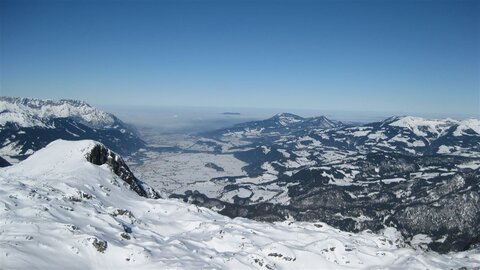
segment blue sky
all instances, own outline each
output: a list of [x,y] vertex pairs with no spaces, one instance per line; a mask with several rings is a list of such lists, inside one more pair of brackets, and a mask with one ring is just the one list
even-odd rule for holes
[[73,98],[104,105],[241,107],[419,113],[433,113],[480,116],[480,1],[184,1],[2,1],[0,5],[1,34],[0,95],[48,98]]

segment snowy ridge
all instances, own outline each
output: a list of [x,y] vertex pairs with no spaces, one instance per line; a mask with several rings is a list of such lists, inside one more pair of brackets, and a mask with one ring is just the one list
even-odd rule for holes
[[404,117],[397,117],[394,122],[392,122],[388,125],[392,126],[401,127],[409,129],[414,132],[417,136],[426,137],[430,135],[437,137],[444,133],[444,131],[456,124],[458,124],[458,121],[450,119],[427,119],[419,117],[406,116]]
[[471,118],[473,119],[467,119],[460,122],[456,128],[453,134],[455,136],[461,136],[466,134],[467,133],[465,132],[470,130],[476,133],[476,134],[480,134],[480,121],[479,119],[475,119]]
[[0,97],[0,155],[12,164],[24,159],[36,151],[44,147],[49,143],[57,139],[75,140],[88,139],[99,141],[118,153],[128,154],[139,149],[145,145],[139,137],[134,128],[124,123],[113,115],[102,111],[82,101],[68,100],[61,100],[57,101],[36,99],[4,97]]
[[231,127],[203,133],[202,136],[213,137],[219,139],[223,137],[235,137],[241,139],[254,139],[262,137],[273,137],[298,131],[301,132],[305,132],[317,129],[329,129],[343,126],[344,124],[340,122],[330,120],[324,116],[303,118],[303,117],[290,113],[279,113],[270,118],[264,120],[254,121],[237,124]]
[[57,101],[28,98],[0,97],[0,126],[4,126],[9,122],[13,123],[21,127],[31,127],[35,126],[44,127],[49,127],[49,120],[53,118],[71,118],[79,121],[84,124],[88,125],[95,128],[103,128],[112,127],[118,120],[112,115],[97,109],[82,101],[70,100],[61,100]]
[[[0,169],[0,232],[1,238],[0,269],[157,269],[161,268],[270,269],[316,269],[377,268],[442,269],[479,266],[480,256],[478,250],[444,255],[406,247],[395,231],[387,229],[382,236],[365,232],[357,234],[342,232],[322,223],[303,223],[299,222],[263,223],[239,218],[231,220],[212,211],[172,200],[150,199],[139,196],[124,184],[106,164],[99,166],[87,161],[86,156],[97,143],[91,141],[55,141],[26,160],[9,168]],[[418,244],[425,240],[419,239]]]
[[304,120],[302,117],[293,114],[287,113],[279,113],[274,116],[271,119],[275,121],[278,121],[279,124],[283,126],[287,126],[291,124],[300,122]]

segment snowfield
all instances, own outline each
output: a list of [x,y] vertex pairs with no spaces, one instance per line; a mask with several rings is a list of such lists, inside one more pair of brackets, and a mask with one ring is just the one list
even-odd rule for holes
[[[224,183],[216,183],[210,180],[213,178],[218,178],[230,176],[241,176],[245,175],[241,168],[247,164],[235,158],[230,154],[193,153],[169,152],[164,153],[160,152],[151,152],[145,151],[145,155],[149,156],[143,160],[141,165],[135,166],[131,169],[137,176],[144,180],[151,186],[167,196],[173,193],[178,193],[182,194],[187,190],[197,190],[214,197],[220,196],[224,187]],[[207,166],[205,166],[210,163],[219,167],[220,171],[214,169]]]
[[[198,269],[202,268],[225,269],[326,269],[378,268],[401,269],[446,269],[464,267],[474,268],[480,265],[480,253],[478,249],[465,252],[442,255],[406,246],[394,230],[387,229],[382,236],[366,232],[355,234],[340,231],[322,223],[283,222],[279,223],[263,223],[240,218],[231,219],[209,210],[174,200],[144,198],[137,195],[106,165],[97,166],[87,162],[86,157],[97,143],[87,140],[74,142],[57,140],[20,163],[0,170],[0,269],[156,269],[175,268]],[[422,245],[421,238],[417,244]]]
[[40,99],[0,97],[0,127],[9,122],[14,123],[21,127],[30,127],[34,126],[43,127],[48,127],[48,120],[52,118],[75,118],[86,124],[96,127],[104,127],[113,125],[116,119],[110,114],[97,109],[82,101],[70,100],[61,100],[57,101]]
[[438,137],[441,134],[447,129],[453,125],[459,122],[451,119],[425,119],[420,117],[407,116],[401,117],[396,121],[389,124],[392,126],[403,127],[412,130],[417,136],[424,137],[428,136],[427,132],[431,133]]

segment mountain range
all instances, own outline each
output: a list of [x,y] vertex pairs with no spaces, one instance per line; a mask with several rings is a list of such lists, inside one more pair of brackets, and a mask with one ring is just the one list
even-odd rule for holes
[[356,232],[367,230],[378,231],[386,227],[395,227],[409,240],[419,233],[429,236],[428,247],[439,252],[468,249],[480,243],[480,194],[480,121],[476,119],[459,120],[447,119],[427,119],[408,116],[394,117],[378,122],[355,125],[332,121],[324,117],[304,118],[290,114],[280,114],[266,120],[246,123],[200,135],[199,144],[207,144],[217,154],[230,153],[247,164],[243,169],[247,174],[211,179],[213,183],[224,183],[223,189],[215,196],[205,194],[195,189],[170,196],[214,209],[219,209],[220,213],[233,217],[239,216],[265,221],[280,221],[290,219],[313,222],[323,221],[342,230]]
[[15,163],[23,159],[57,139],[75,140],[92,139],[103,143],[115,151],[122,154],[128,154],[145,146],[144,142],[139,137],[134,128],[124,123],[113,115],[97,109],[82,101],[70,100],[58,100],[60,101],[23,98],[0,97],[0,156],[10,163]]
[[[364,124],[347,124],[324,117],[305,118],[289,113],[282,113],[265,120],[248,122],[217,130],[198,134],[196,144],[187,148],[171,148],[178,152],[194,153],[203,151],[219,155],[231,155],[246,164],[242,169],[243,175],[228,175],[211,179],[200,186],[188,184],[191,189],[183,193],[168,194],[169,197],[209,208],[231,218],[245,218],[265,222],[322,222],[346,232],[359,233],[366,231],[380,233],[389,228],[395,228],[407,246],[421,243],[422,247],[444,253],[477,249],[480,242],[480,121],[476,119],[457,120],[449,119],[427,119],[409,116],[392,117],[382,121]],[[148,147],[132,128],[114,116],[80,101],[65,100],[57,101],[2,97],[0,101],[0,166],[6,166],[3,179],[23,179],[21,171],[28,172],[28,159],[13,166],[58,139],[77,141],[92,139],[103,144],[90,143],[80,148],[92,150],[86,160],[95,165],[108,168],[140,197],[159,198],[160,194],[134,176],[120,155],[127,155]],[[49,163],[48,155],[64,156],[71,152],[65,141],[64,149],[40,155]],[[55,160],[48,179],[56,179],[57,171],[65,161]],[[204,166],[220,171],[225,171],[215,163],[210,162]],[[201,188],[208,185],[220,187],[218,191],[210,192]],[[17,174],[9,174],[10,168],[17,168]],[[192,183],[196,182],[192,172]]]
[[[72,141],[56,140],[19,163],[0,170],[0,220],[1,249],[0,256],[0,268],[5,269],[116,269],[189,268],[248,269],[321,268],[343,269],[358,268],[401,268],[406,267],[410,269],[476,267],[480,262],[479,252],[473,250],[452,254],[428,253],[405,244],[401,236],[395,229],[385,229],[380,235],[367,232],[356,234],[340,231],[322,222],[308,223],[291,221],[266,223],[239,218],[231,219],[210,210],[186,204],[176,200],[156,198],[154,190],[143,183],[129,181],[135,178],[121,158],[103,145],[90,140]],[[138,185],[150,192],[148,196],[137,190]],[[416,240],[421,245],[422,236]]]

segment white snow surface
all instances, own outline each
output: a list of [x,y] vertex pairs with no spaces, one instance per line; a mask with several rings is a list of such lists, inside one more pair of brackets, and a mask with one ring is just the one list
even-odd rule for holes
[[471,118],[473,119],[467,119],[460,122],[453,134],[455,136],[460,136],[464,135],[466,130],[471,130],[480,135],[480,119],[475,119]]
[[280,113],[278,114],[277,114],[273,117],[277,117],[279,122],[282,126],[287,126],[293,123],[297,123],[302,121],[302,119],[294,115],[284,113]]
[[427,119],[419,117],[405,116],[406,117],[401,117],[397,120],[391,123],[390,122],[390,126],[394,126],[401,127],[409,129],[418,136],[424,137],[429,135],[425,132],[427,131],[438,137],[447,129],[453,125],[458,123],[458,121],[451,119]]
[[110,114],[102,111],[82,101],[68,100],[61,100],[57,101],[28,98],[20,98],[0,97],[0,127],[5,126],[8,121],[16,124],[21,127],[31,127],[35,126],[44,127],[48,127],[48,120],[52,118],[72,118],[77,119],[88,125],[95,127],[109,127],[115,123],[115,118]]
[[[88,162],[84,157],[97,142],[87,140],[74,142],[57,140],[18,164],[0,170],[0,269],[204,269],[350,269],[354,268],[411,269],[456,269],[462,266],[472,268],[480,264],[480,254],[477,250],[443,255],[402,246],[402,240],[389,228],[382,236],[365,232],[354,234],[340,231],[322,223],[317,224],[297,222],[263,223],[240,218],[231,219],[212,211],[174,200],[142,198],[132,191],[105,165],[97,166]],[[106,248],[102,253],[92,245],[96,241],[106,241]],[[132,230],[128,233],[124,232],[126,226]]]

